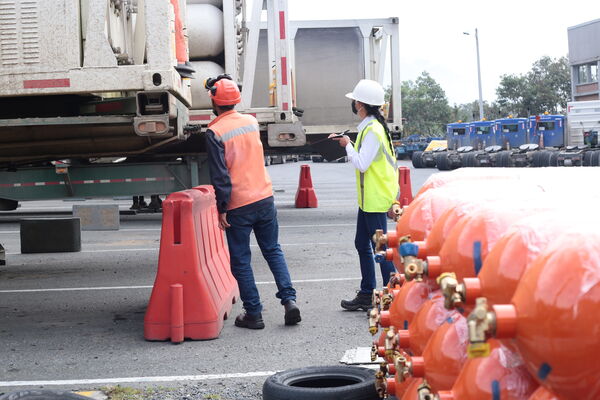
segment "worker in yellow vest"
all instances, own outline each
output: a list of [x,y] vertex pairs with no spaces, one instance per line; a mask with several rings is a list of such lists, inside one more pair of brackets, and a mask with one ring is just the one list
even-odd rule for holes
[[241,100],[241,95],[238,85],[226,74],[205,81],[213,106],[213,113],[218,116],[209,124],[206,136],[208,159],[211,181],[215,189],[220,228],[225,230],[230,254],[231,271],[238,283],[244,310],[235,320],[235,326],[252,329],[263,329],[262,306],[251,266],[250,234],[253,230],[261,251],[275,279],[278,291],[276,296],[284,307],[284,325],[295,325],[301,321],[300,311],[296,303],[296,292],[293,286],[284,255],[278,242],[278,229],[277,212],[275,207],[271,180],[264,165],[264,157],[258,122],[255,117],[238,113],[234,108]]
[[[393,149],[391,138],[386,122],[380,111],[380,107],[385,103],[383,87],[375,81],[363,79],[357,84],[352,92],[345,95],[352,100],[352,111],[363,120],[358,126],[358,135],[354,147],[347,135],[335,138],[346,151],[348,158],[356,169],[356,179],[358,199],[358,211],[355,241],[355,246],[359,255],[362,279],[360,289],[352,300],[342,300],[341,307],[347,310],[367,310],[372,307],[372,293],[376,286],[375,267],[372,237],[376,230],[381,229],[387,233],[387,213],[398,196],[399,189],[395,153]],[[380,265],[384,286],[389,282],[390,274],[396,271],[392,262],[384,261]]]

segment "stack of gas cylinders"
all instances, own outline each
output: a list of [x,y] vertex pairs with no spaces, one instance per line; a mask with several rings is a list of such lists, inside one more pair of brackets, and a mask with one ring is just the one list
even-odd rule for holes
[[376,386],[381,397],[394,396],[399,399],[440,400],[527,399],[600,400],[600,217],[595,209],[600,199],[600,185],[590,184],[600,177],[600,169],[525,169],[463,169],[430,177],[410,205],[404,208],[394,231],[375,233],[376,260],[392,260],[398,271],[384,288],[373,292],[373,308],[369,313],[369,330],[373,336],[372,359],[384,359],[376,373]]

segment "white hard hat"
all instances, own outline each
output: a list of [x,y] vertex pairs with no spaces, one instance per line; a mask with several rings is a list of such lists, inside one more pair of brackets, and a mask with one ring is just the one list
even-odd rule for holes
[[346,97],[360,102],[369,105],[380,106],[385,103],[385,93],[383,88],[378,82],[371,80],[363,79],[358,82],[353,91],[353,92],[346,94]]

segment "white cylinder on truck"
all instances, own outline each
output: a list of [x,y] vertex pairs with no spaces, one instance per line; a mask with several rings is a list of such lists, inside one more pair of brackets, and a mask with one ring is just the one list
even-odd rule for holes
[[191,63],[195,71],[194,76],[195,79],[191,79],[192,103],[192,109],[210,109],[212,105],[206,89],[204,87],[204,80],[209,77],[216,77],[219,75],[225,73],[223,67],[216,63],[209,61],[192,61]]
[[189,54],[191,60],[195,60],[217,56],[223,52],[224,48],[224,37],[223,14],[221,10],[214,6],[209,4],[188,4],[187,9],[187,18],[186,22],[189,39]]

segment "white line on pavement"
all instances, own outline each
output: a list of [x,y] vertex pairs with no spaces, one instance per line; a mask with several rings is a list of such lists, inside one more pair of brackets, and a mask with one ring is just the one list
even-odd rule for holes
[[[59,288],[35,289],[24,289],[4,290],[0,290],[0,294],[30,293],[49,292],[62,292],[85,291],[114,290],[127,290],[150,289],[154,286],[144,285],[139,286],[112,286],[90,287]],[[293,280],[293,283],[297,284],[302,283],[312,283],[333,282],[357,280],[362,279],[359,277],[347,277],[343,278],[331,278],[315,279]],[[256,284],[259,285],[275,284],[275,281],[257,281]]]
[[[81,250],[80,252],[66,253],[53,253],[62,255],[67,254],[96,253],[124,252],[130,252],[153,251],[158,251],[159,247],[158,246],[154,248],[127,248],[105,249]],[[304,246],[308,248],[314,246],[338,246],[340,242],[323,242],[305,243],[281,243],[280,245],[285,247],[296,246]],[[6,255],[19,255],[22,253],[16,252],[7,252]],[[258,244],[251,244],[250,247],[258,247]]]
[[175,376],[160,376],[138,377],[111,378],[97,379],[83,379],[61,380],[16,381],[0,381],[0,387],[46,386],[83,385],[115,384],[118,383],[139,383],[164,382],[187,381],[198,381],[224,379],[246,378],[270,376],[278,371],[257,371],[255,372],[219,374],[191,375]]
[[[330,227],[340,227],[355,226],[355,223],[345,223],[341,224],[328,224],[306,225],[283,225],[279,226],[280,229],[297,228],[307,228]],[[120,232],[130,232],[157,231],[161,231],[161,228],[133,228],[129,229],[121,229],[117,231],[111,231],[115,233]],[[18,230],[4,231],[0,230],[0,234],[17,234],[21,232]]]

